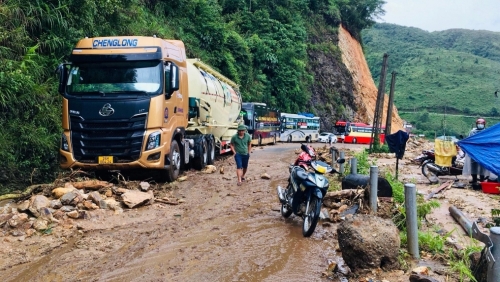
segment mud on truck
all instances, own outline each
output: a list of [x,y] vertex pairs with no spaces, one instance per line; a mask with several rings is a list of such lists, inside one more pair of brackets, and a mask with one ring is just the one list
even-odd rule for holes
[[166,40],[154,37],[126,36],[114,37],[84,38],[77,43],[69,58],[69,63],[60,64],[57,70],[59,77],[58,90],[62,97],[62,123],[63,131],[60,144],[60,167],[65,168],[75,168],[98,171],[146,169],[158,171],[168,181],[176,180],[181,170],[188,165],[200,170],[214,162],[215,154],[222,154],[230,151],[229,143],[232,135],[236,133],[242,101],[236,84],[198,59],[187,59],[183,42],[176,40]]

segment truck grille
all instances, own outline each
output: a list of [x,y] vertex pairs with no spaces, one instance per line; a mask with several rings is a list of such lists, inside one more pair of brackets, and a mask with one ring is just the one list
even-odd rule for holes
[[71,138],[74,157],[77,161],[87,163],[98,163],[98,156],[113,156],[113,162],[118,163],[125,163],[135,161],[139,159],[144,138],[147,114],[127,120],[98,121],[94,120],[84,121],[79,118],[72,117],[70,121],[71,131]]

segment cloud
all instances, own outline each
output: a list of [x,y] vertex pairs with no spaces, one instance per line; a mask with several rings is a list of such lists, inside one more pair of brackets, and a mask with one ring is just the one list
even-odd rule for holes
[[456,28],[471,29],[480,29],[500,32],[500,3],[496,0],[483,0],[479,1],[465,0],[385,0],[386,4],[383,7],[386,13],[379,22],[395,23],[399,25],[417,27],[429,31],[437,31]]

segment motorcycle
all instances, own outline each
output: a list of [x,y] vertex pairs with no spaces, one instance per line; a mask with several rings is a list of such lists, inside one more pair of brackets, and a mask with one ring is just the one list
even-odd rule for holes
[[[312,147],[301,144],[302,151],[294,163],[289,166],[290,175],[288,181],[288,185],[285,190],[280,186],[276,187],[279,200],[281,204],[281,214],[284,218],[288,218],[292,213],[303,218],[302,234],[305,238],[311,236],[315,229],[319,219],[323,199],[329,186],[329,180],[323,175],[326,173],[339,173],[327,163],[316,160],[316,153]],[[336,163],[344,163],[345,159],[338,159]]]
[[430,178],[442,176],[449,175],[455,176],[462,175],[462,169],[463,165],[461,166],[455,161],[455,157],[453,158],[451,167],[444,167],[440,166],[435,163],[435,155],[434,150],[426,150],[421,153],[426,156],[421,159],[421,167],[422,173],[429,181],[433,182],[434,181]]

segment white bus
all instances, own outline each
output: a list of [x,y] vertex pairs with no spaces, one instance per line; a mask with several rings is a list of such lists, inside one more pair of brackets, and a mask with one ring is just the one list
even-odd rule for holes
[[306,115],[299,114],[281,113],[280,117],[281,117],[280,131],[281,131],[280,137],[280,141],[285,142],[303,141],[308,142],[316,142],[318,138],[319,134],[320,126],[319,117],[314,116],[311,114],[304,114]]

